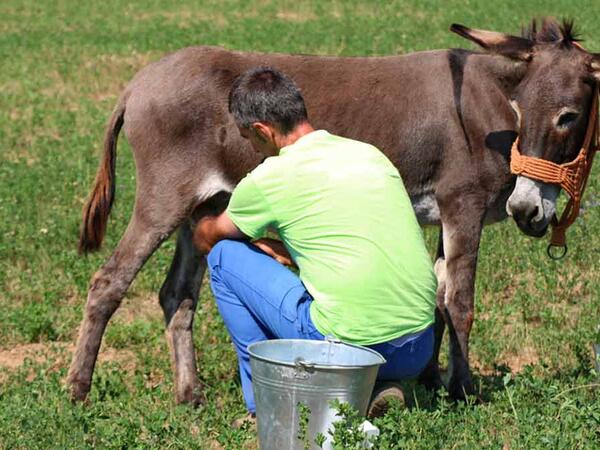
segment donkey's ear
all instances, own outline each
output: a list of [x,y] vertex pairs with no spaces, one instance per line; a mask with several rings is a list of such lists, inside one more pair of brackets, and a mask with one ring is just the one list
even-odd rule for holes
[[589,68],[592,76],[597,82],[600,82],[600,53],[595,53],[597,54],[592,54],[592,57],[589,64]]
[[484,49],[510,58],[525,61],[531,60],[532,56],[534,43],[531,40],[502,33],[482,30],[472,29],[466,27],[458,24],[452,24],[450,30],[469,40],[474,42]]

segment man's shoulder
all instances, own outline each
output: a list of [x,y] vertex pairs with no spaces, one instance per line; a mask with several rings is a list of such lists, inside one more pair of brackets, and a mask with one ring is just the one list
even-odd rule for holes
[[259,184],[265,180],[271,180],[275,177],[280,176],[282,171],[286,165],[286,161],[279,156],[273,156],[267,158],[262,162],[247,175],[254,183]]
[[365,142],[348,137],[328,132],[325,132],[323,136],[324,138],[329,140],[333,142],[346,144],[351,145],[358,145],[373,146]]
[[351,147],[356,149],[365,151],[370,152],[375,152],[383,154],[381,150],[374,145],[367,142],[343,136],[333,134],[329,134],[331,142],[346,148]]
[[397,173],[397,169],[382,150],[374,145],[367,142],[361,141],[346,137],[334,135],[331,135],[340,151],[351,158],[349,159],[345,158],[344,160],[353,163],[361,164],[366,163],[370,165],[375,165]]

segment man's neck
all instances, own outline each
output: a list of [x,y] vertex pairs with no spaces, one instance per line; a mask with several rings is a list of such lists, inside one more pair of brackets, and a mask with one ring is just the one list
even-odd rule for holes
[[311,124],[308,122],[303,122],[297,125],[291,132],[286,135],[281,135],[277,140],[276,144],[279,149],[294,144],[297,140],[306,135],[314,131],[315,131]]

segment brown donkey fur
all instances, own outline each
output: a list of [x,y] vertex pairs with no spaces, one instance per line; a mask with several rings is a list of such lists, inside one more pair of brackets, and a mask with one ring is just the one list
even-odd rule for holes
[[90,390],[93,371],[105,327],[141,266],[176,228],[179,232],[174,259],[160,294],[175,374],[176,400],[196,404],[202,399],[192,338],[192,324],[206,259],[192,245],[191,224],[200,217],[221,211],[236,183],[262,161],[241,137],[227,110],[227,94],[234,78],[252,66],[271,65],[290,75],[302,89],[312,124],[330,132],[375,144],[398,167],[422,225],[442,225],[436,270],[440,278],[436,316],[436,353],[420,380],[434,389],[442,385],[437,362],[440,341],[446,324],[450,334],[449,393],[455,398],[474,391],[468,365],[468,341],[473,319],[474,285],[478,249],[483,224],[505,219],[507,209],[524,233],[543,236],[553,213],[557,189],[510,176],[508,161],[510,149],[520,125],[521,152],[562,163],[575,155],[581,142],[598,58],[573,46],[570,28],[546,20],[539,32],[534,28],[523,37],[453,26],[453,30],[489,51],[485,53],[454,49],[385,57],[323,57],[276,54],[239,53],[211,47],[185,48],[142,69],[123,92],[107,127],[104,151],[92,193],[84,211],[80,249],[85,252],[100,248],[114,196],[117,134],[122,126],[132,147],[137,167],[136,201],[131,220],[114,253],[92,278],[83,321],[68,378],[74,399],[84,399]]

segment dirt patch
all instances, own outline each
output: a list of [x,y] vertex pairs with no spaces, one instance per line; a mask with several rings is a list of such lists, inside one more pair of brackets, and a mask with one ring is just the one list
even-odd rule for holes
[[209,442],[209,445],[208,449],[211,450],[222,450],[226,447],[224,447],[215,439],[214,439]]
[[0,84],[0,91],[4,93],[7,97],[10,95],[21,95],[25,92],[25,88],[22,80],[10,80]]
[[309,10],[300,11],[290,10],[281,10],[276,13],[277,19],[289,22],[298,23],[303,23],[308,21],[315,20],[317,17],[315,13]]
[[512,351],[506,351],[502,353],[494,363],[493,365],[486,364],[480,361],[475,354],[470,355],[471,367],[478,373],[483,376],[497,376],[501,372],[497,369],[500,367],[505,367],[509,368],[511,373],[517,374],[523,371],[526,366],[531,365],[536,365],[540,359],[538,352],[532,345],[525,345],[516,352]]
[[110,68],[119,69],[114,71],[119,71],[124,68],[138,69],[150,63],[156,56],[156,52],[148,52],[142,53],[134,51],[133,53],[123,55],[107,54],[101,55],[84,63],[84,68],[89,69],[99,69],[114,70]]
[[32,344],[18,345],[11,349],[4,350],[0,350],[0,367],[10,369],[16,369],[23,365],[25,359],[30,358],[35,360],[44,359],[41,354],[47,352],[46,344],[35,343],[37,344]]
[[161,53],[153,52],[147,52],[143,53],[133,52],[125,55],[106,54],[98,56],[85,62],[82,68],[78,78],[85,79],[90,93],[88,95],[93,101],[102,102],[106,101],[114,102],[125,86],[136,72],[153,61],[159,59]]
[[[74,342],[53,342],[51,343],[37,343],[17,345],[9,349],[0,349],[0,369],[12,371],[19,369],[27,359],[39,363],[51,360],[53,361],[52,368],[56,369],[68,366],[75,348]],[[118,364],[127,372],[133,372],[136,366],[137,360],[136,356],[132,351],[112,348],[101,348],[98,360],[100,364],[106,362],[114,362]]]
[[133,293],[128,295],[123,301],[111,320],[114,320],[119,323],[123,323],[127,324],[131,323],[135,320],[141,320],[154,321],[163,319],[163,314],[159,302],[158,295],[153,293],[137,294]]
[[258,444],[258,440],[256,439],[252,439],[254,440],[246,441],[243,446],[243,450],[257,450],[259,449]]
[[[35,94],[45,97],[42,101],[51,109],[75,112],[80,111],[86,103],[81,101],[87,99],[96,103],[109,114],[110,110],[125,86],[137,71],[159,57],[161,52],[133,52],[125,55],[106,54],[90,56],[68,73],[62,73],[58,69],[48,70],[42,86]],[[64,140],[64,130],[54,122],[52,117],[45,118],[41,124],[33,123],[33,107],[26,102],[21,102],[10,109],[9,118],[15,125],[13,129],[15,145],[6,151],[2,158],[15,163],[24,161],[29,167],[39,163],[40,159],[35,153],[41,141],[60,142]],[[21,96],[25,95],[25,88],[17,81],[2,84],[0,90]]]
[[79,110],[81,97],[86,96],[91,99],[99,102],[108,101],[115,101],[126,84],[137,71],[159,57],[161,53],[155,52],[147,52],[143,53],[135,52],[123,55],[110,54],[96,55],[86,60],[68,75],[64,75],[55,70],[48,73],[47,77],[50,83],[39,91],[42,95],[61,100],[63,108],[73,111]]
[[210,22],[220,27],[224,27],[228,25],[228,21],[224,14],[216,11],[212,12],[187,10],[181,10],[177,11],[142,12],[136,12],[135,19],[143,21],[153,21],[158,20],[170,24],[174,24],[183,29],[191,28],[195,23],[202,22]]
[[343,1],[338,1],[328,5],[327,15],[336,19],[341,19],[345,17],[356,17],[372,19],[377,19],[383,16],[393,16],[402,19],[410,18],[419,21],[425,21],[431,14],[412,5],[408,1],[404,6],[393,8],[389,8],[385,2],[364,2],[352,5],[351,10],[346,6]]
[[499,364],[503,364],[510,367],[512,373],[518,373],[522,371],[525,367],[529,365],[533,365],[539,362],[539,356],[536,349],[532,346],[525,346],[520,349],[518,353],[505,355],[498,361]]

